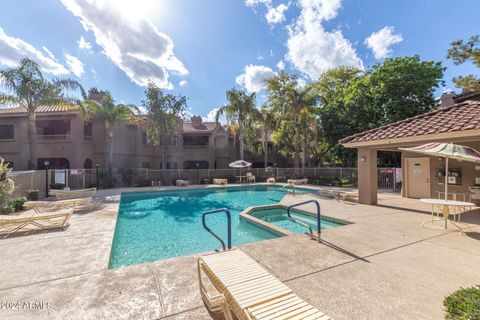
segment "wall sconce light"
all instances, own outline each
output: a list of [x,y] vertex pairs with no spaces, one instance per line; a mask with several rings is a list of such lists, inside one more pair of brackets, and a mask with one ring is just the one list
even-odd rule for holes
[[361,162],[366,162],[366,157],[362,156],[360,159]]

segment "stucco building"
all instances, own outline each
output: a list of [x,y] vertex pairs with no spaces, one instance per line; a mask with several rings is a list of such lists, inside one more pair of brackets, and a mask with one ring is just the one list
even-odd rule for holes
[[[224,127],[214,122],[203,122],[201,117],[193,116],[190,122],[185,122],[175,129],[175,133],[165,139],[163,145],[156,146],[149,144],[145,131],[139,126],[122,122],[116,124],[114,130],[114,144],[113,167],[118,168],[183,169],[198,168],[227,168],[229,162],[237,160],[238,155],[231,136]],[[94,168],[97,163],[101,167],[106,167],[106,133],[103,122],[97,119],[85,121],[82,117],[80,112],[68,106],[47,106],[38,108],[36,121],[38,142],[37,151],[37,168],[42,169],[47,159],[51,168]],[[10,163],[15,170],[28,170],[29,149],[27,115],[26,111],[21,108],[0,109],[0,156]]]
[[[416,146],[431,142],[445,142],[466,145],[480,151],[480,92],[457,95],[442,96],[442,105],[430,112],[390,124],[371,130],[359,133],[341,140],[341,144],[348,148],[356,148],[358,152],[358,176],[359,202],[366,204],[377,204],[377,152],[380,150],[384,151],[399,152],[398,148]],[[426,156],[402,151],[402,196],[416,198],[436,198],[444,189],[445,159]],[[474,202],[480,202],[480,168],[479,164],[451,160],[449,174],[449,191],[459,196],[463,195]]]

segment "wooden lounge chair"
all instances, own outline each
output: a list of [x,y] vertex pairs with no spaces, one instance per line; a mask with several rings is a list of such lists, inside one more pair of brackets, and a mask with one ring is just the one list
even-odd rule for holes
[[246,175],[247,184],[248,183],[255,183],[255,177],[251,172],[247,172]]
[[73,212],[73,209],[66,209],[51,211],[40,211],[36,209],[31,209],[19,215],[0,215],[0,236],[5,238],[18,232],[23,232],[27,233],[33,231],[44,230],[58,228],[65,229],[69,226],[68,222]]
[[56,189],[49,190],[49,194],[54,196],[59,200],[71,199],[80,198],[92,197],[95,195],[96,189],[97,188],[91,188],[87,189],[67,190],[54,190]]
[[[201,295],[208,309],[213,313],[222,310],[226,319],[252,320],[257,319],[318,319],[325,320],[330,318],[322,312],[300,298],[287,286],[273,276],[248,255],[238,249],[201,257],[198,260],[198,274],[200,285]],[[202,280],[202,271],[216,289],[216,293],[212,294],[206,288]]]
[[84,197],[86,198],[68,199],[64,200],[48,201],[27,201],[24,205],[25,209],[33,209],[50,208],[54,209],[71,208],[75,212],[85,211],[91,209],[93,205],[92,198],[90,197]]
[[228,180],[226,179],[215,178],[217,179],[213,179],[213,184],[218,185],[226,185],[228,182]]

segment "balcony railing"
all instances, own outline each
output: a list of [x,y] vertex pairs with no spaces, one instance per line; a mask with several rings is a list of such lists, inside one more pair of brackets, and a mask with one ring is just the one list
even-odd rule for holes
[[53,141],[64,141],[69,139],[71,135],[67,134],[62,134],[60,135],[37,135],[37,140],[42,142]]

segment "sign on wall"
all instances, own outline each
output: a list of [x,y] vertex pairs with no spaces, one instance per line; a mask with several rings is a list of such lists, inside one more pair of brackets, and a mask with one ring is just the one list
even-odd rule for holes
[[54,179],[55,183],[61,184],[65,184],[65,170],[55,170],[55,172]]

